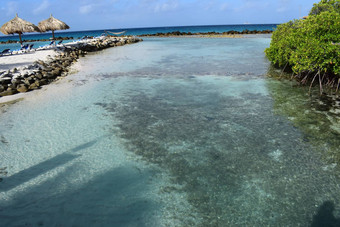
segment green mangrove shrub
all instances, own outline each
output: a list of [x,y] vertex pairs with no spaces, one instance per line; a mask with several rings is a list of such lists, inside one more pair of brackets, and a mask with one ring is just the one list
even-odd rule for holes
[[335,10],[336,11],[339,13],[340,11],[340,2],[337,0],[323,0],[318,3],[313,5],[312,9],[310,11],[309,15],[317,15],[321,13],[322,12]]
[[332,87],[339,88],[340,80],[340,0],[322,0],[312,8],[307,18],[293,21],[279,25],[272,35],[270,47],[265,50],[266,55],[271,62],[276,66],[285,69],[290,69],[302,83],[306,83],[307,81],[311,81],[311,85],[318,80],[322,91],[322,83]]

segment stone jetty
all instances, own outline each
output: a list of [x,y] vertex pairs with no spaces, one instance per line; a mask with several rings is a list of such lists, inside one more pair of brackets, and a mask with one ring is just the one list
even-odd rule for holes
[[230,30],[232,31],[221,32],[223,33],[212,31],[214,32],[200,32],[196,33],[188,32],[183,32],[177,31],[164,33],[146,34],[138,35],[141,37],[155,37],[153,36],[164,37],[183,36],[200,36],[219,35],[239,35],[258,34],[270,34],[274,31],[270,30],[248,30],[238,31]]
[[25,66],[4,71],[0,71],[0,96],[6,96],[38,89],[42,86],[53,82],[56,78],[66,76],[72,63],[76,62],[79,57],[85,56],[88,52],[92,52],[102,50],[106,48],[126,45],[142,41],[142,39],[134,37],[110,37],[107,36],[98,38],[84,40],[68,44],[54,49],[59,52],[51,59],[44,61],[40,60]]

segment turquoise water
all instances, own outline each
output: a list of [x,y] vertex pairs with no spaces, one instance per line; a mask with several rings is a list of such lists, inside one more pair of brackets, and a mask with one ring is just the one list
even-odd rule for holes
[[[241,25],[218,25],[196,26],[188,26],[166,27],[157,27],[135,28],[108,29],[105,29],[108,31],[117,32],[126,31],[125,35],[136,35],[149,34],[164,33],[176,31],[185,32],[190,32],[194,33],[199,32],[218,32],[220,33],[233,30],[235,31],[252,30],[256,30],[260,31],[265,30],[272,30],[276,28],[277,24],[245,24]],[[88,30],[86,31],[59,31],[55,33],[55,37],[72,37],[76,40],[81,38],[85,36],[94,36],[94,37],[102,35],[106,31],[104,30]],[[32,33],[23,35],[23,40],[29,40],[50,39],[52,36],[50,32],[45,33]],[[0,51],[8,48],[12,50],[20,49],[21,45],[16,43],[14,44],[0,44]],[[19,41],[18,35],[9,35],[5,36],[0,36],[0,41],[14,40]],[[51,42],[33,42],[29,44],[34,44],[34,48],[45,45],[49,44]],[[74,40],[64,40],[65,43],[69,42]]]
[[276,98],[274,92],[290,87],[265,77],[270,66],[263,53],[271,41],[267,38],[215,39],[191,38],[153,38],[137,44],[108,49],[82,58],[79,63],[82,70],[29,95],[25,100],[0,108],[0,168],[7,168],[0,173],[3,180],[0,184],[0,226],[311,226],[319,226],[321,222],[336,223],[339,217],[340,188],[336,164],[323,159],[322,149],[305,139],[305,132],[293,124],[288,117],[275,110]]

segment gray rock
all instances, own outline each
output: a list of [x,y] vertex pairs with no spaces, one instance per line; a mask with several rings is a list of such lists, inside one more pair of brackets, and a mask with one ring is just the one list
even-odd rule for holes
[[1,78],[0,79],[0,83],[3,84],[10,84],[12,79],[11,77],[3,77]]
[[7,90],[0,93],[0,96],[5,96],[12,95],[17,93],[17,91],[13,89],[9,89],[11,90]]
[[54,69],[53,68],[48,66],[49,67],[45,67],[44,70],[44,71],[49,72],[50,72]]
[[62,65],[65,69],[67,66],[69,66],[69,63],[67,62],[63,62]]
[[43,77],[43,75],[39,72],[37,72],[35,75],[35,77],[39,79],[40,81]]
[[48,73],[49,75],[50,73],[44,70],[41,70],[41,75],[42,73],[43,77],[47,77]]
[[18,79],[23,78],[22,74],[19,72],[15,72],[17,73],[13,73],[12,76],[12,80],[14,80]]
[[56,77],[60,75],[62,70],[59,68],[54,69],[51,73],[53,75]]
[[19,86],[18,84],[17,90],[18,92],[23,93],[28,91],[28,89],[24,84],[20,84]]
[[53,74],[49,73],[48,73],[44,75],[43,73],[44,77],[44,78],[51,79],[55,79],[55,76]]
[[7,90],[15,90],[16,89],[16,85],[14,84],[8,84],[8,86]]
[[36,81],[30,85],[28,89],[30,90],[34,90],[39,88],[40,84],[40,82],[38,81]]
[[18,87],[16,86],[21,83],[20,79],[13,79],[12,78],[11,83],[14,87]]
[[30,76],[24,79],[25,83],[30,84],[34,82],[35,80],[34,81],[34,76]]
[[48,80],[46,79],[41,79],[39,82],[41,87],[42,86],[48,84]]
[[7,73],[7,72],[3,74],[0,78],[7,77],[12,77],[12,74],[11,73]]

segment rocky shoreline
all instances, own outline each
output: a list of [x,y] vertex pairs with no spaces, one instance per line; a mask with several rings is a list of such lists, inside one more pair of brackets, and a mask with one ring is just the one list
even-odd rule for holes
[[76,62],[79,57],[83,57],[89,52],[93,52],[105,49],[111,47],[122,46],[128,44],[136,43],[142,41],[142,39],[134,37],[106,37],[91,39],[81,42],[70,44],[54,50],[59,51],[56,56],[51,59],[44,61],[39,60],[33,64],[22,67],[0,72],[0,97],[11,95],[18,93],[23,93],[41,88],[41,86],[49,84],[59,77],[66,76],[72,63]]
[[178,36],[200,36],[219,35],[237,35],[256,34],[270,34],[274,31],[270,30],[260,30],[262,31],[254,30],[248,30],[238,31],[230,30],[232,31],[221,32],[223,33],[215,32],[198,32],[200,33],[183,32],[177,31],[165,33],[146,34],[138,35],[141,37],[152,37],[157,36],[161,37]]

